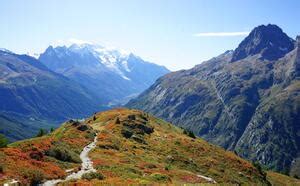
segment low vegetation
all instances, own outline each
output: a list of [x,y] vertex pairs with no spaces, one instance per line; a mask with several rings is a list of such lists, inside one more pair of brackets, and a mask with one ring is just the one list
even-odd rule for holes
[[185,129],[183,130],[183,134],[184,134],[192,138],[196,138],[196,137],[192,131]]
[[[94,163],[94,168],[106,178],[102,180],[92,179],[88,182],[91,184],[150,184],[156,183],[167,184],[180,184],[189,183],[193,184],[210,182],[197,175],[203,175],[211,178],[220,183],[237,184],[247,183],[258,184],[267,184],[265,177],[250,163],[236,156],[235,154],[209,144],[197,137],[191,132],[175,127],[171,124],[162,120],[140,111],[124,109],[114,109],[114,110],[98,113],[87,120],[87,123],[99,132],[97,146],[89,155]],[[83,179],[76,183],[81,184],[86,183]]]
[[85,179],[90,181],[90,180],[94,179],[103,180],[104,178],[104,177],[101,173],[97,172],[89,172],[91,173],[86,173],[82,175],[82,179]]
[[23,168],[22,170],[21,168],[21,173],[23,177],[30,178],[30,182],[29,180],[30,185],[37,185],[41,183],[45,179],[45,175],[42,171],[38,170],[29,169]]
[[53,146],[45,152],[46,155],[52,157],[56,158],[58,160],[66,162],[79,163],[81,163],[81,161],[78,154],[75,152],[64,143],[61,143],[59,142]]
[[38,184],[46,180],[51,179],[64,178],[67,174],[64,170],[71,169],[77,170],[81,166],[81,162],[79,155],[85,145],[93,141],[95,132],[89,127],[83,131],[78,129],[78,127],[84,125],[75,121],[70,121],[65,123],[59,128],[48,134],[41,132],[42,136],[26,140],[15,142],[0,150],[0,184],[12,179],[16,179],[23,184]]

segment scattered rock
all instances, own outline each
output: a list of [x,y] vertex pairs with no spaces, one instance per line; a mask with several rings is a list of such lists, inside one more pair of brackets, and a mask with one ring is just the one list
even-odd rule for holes
[[42,152],[38,151],[34,151],[29,154],[30,158],[34,159],[39,161],[43,159],[44,155]]
[[117,116],[115,123],[116,124],[120,124],[121,123],[119,118]]
[[119,147],[117,145],[109,144],[102,144],[98,145],[100,147],[98,148],[106,149],[110,149],[119,150]]
[[131,138],[137,142],[142,144],[146,144],[145,140],[141,137],[136,135],[132,135],[132,137]]
[[128,115],[128,119],[131,120],[136,120],[136,116],[134,115]]
[[81,131],[85,131],[88,130],[88,126],[86,125],[81,125],[76,128]]
[[128,130],[129,129],[123,129],[122,128],[121,133],[125,138],[130,138],[133,134],[133,132]]
[[174,157],[172,155],[168,155],[166,158],[167,162],[173,162],[174,161]]
[[75,127],[80,125],[81,123],[79,121],[75,121],[71,119],[70,121],[69,119],[68,123],[72,124],[72,126],[76,126]]
[[144,166],[147,168],[152,169],[157,168],[157,166],[153,164],[148,164]]

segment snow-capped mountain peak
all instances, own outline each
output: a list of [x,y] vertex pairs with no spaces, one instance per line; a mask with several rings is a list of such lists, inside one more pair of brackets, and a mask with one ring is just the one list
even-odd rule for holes
[[[48,52],[49,55],[56,55],[58,58],[63,59],[67,56],[71,56],[75,54],[80,56],[80,59],[72,60],[71,64],[72,68],[83,68],[84,65],[86,69],[81,70],[87,70],[86,68],[93,69],[97,71],[96,69],[109,71],[113,72],[117,74],[121,77],[126,80],[131,80],[126,74],[131,71],[128,64],[128,60],[130,53],[125,51],[114,48],[104,47],[100,45],[88,43],[74,43],[68,46],[58,46],[54,48],[50,46]],[[88,62],[92,59],[95,59],[91,62]],[[60,66],[58,63],[56,66]]]
[[9,50],[4,48],[0,48],[0,51],[7,53],[12,53],[10,54],[14,53]]
[[130,78],[129,78],[125,75],[124,70],[127,72],[130,72],[130,69],[129,69],[127,60],[129,56],[129,53],[123,50],[119,50],[114,48],[109,48],[94,44],[84,43],[80,44],[72,44],[69,48],[69,49],[78,53],[84,54],[88,53],[93,55],[94,57],[98,59],[100,63],[112,71],[120,75],[123,79],[130,80]]
[[130,96],[138,94],[154,83],[157,78],[169,72],[166,68],[143,60],[143,59],[123,50],[103,46],[89,43],[73,43],[73,44],[66,46],[49,47],[40,55],[39,60],[51,70],[63,75],[79,83],[88,89],[96,95],[98,95],[100,99],[104,99],[114,104],[127,100]]
[[36,59],[38,59],[40,55],[39,53],[35,53],[27,52],[27,56],[28,55]]

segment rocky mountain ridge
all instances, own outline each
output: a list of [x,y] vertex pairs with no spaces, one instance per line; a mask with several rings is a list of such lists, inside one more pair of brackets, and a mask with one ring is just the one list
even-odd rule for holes
[[[254,161],[258,161],[268,168],[299,176],[299,171],[300,133],[299,119],[300,106],[299,59],[299,36],[296,42],[288,37],[276,25],[269,25],[256,27],[241,43],[237,49],[225,53],[208,61],[202,63],[191,69],[170,73],[157,80],[152,86],[137,98],[130,101],[127,106],[143,110],[165,119],[175,124],[193,131],[197,135],[215,144],[236,152],[243,157]],[[280,50],[285,46],[288,50]]]

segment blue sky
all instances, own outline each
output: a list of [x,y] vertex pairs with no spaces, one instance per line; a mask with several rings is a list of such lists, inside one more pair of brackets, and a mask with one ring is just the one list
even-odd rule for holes
[[154,0],[56,0],[2,0],[0,7],[0,48],[6,48],[17,53],[41,52],[49,45],[68,41],[72,38],[101,44],[109,47],[113,46],[136,54],[149,61],[166,66],[172,70],[186,69],[194,66],[229,49],[234,49],[250,30],[258,25],[272,23],[279,25],[288,35],[294,38],[298,33],[300,36],[300,10],[300,1],[296,0],[248,0]]

